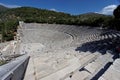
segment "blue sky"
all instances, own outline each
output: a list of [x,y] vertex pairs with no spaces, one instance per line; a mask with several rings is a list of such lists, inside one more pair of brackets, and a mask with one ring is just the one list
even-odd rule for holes
[[120,0],[0,0],[0,4],[8,7],[14,7],[25,6],[29,6],[34,7],[47,9],[56,11],[61,12],[63,12],[73,14],[80,14],[90,12],[95,12],[105,14],[112,14],[112,12],[120,2]]

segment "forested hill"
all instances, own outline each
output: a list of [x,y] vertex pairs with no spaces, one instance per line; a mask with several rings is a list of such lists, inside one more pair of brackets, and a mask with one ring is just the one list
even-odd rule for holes
[[[111,16],[107,16],[100,14],[94,13],[90,13],[78,15],[72,15],[65,13],[61,12],[57,12],[48,10],[35,8],[29,7],[19,7],[21,8],[17,8],[9,9],[0,14],[0,17],[2,21],[8,21],[12,19],[13,20],[22,20],[26,22],[30,22],[45,23],[49,23],[64,24],[68,24],[83,25],[97,26],[101,25],[97,23],[101,22],[102,23],[107,18],[111,18]],[[85,23],[89,21],[90,21],[89,23]],[[97,21],[99,22],[94,22]]]
[[9,40],[13,39],[14,33],[16,31],[18,23],[18,21],[22,21],[21,20],[28,23],[34,22],[39,23],[45,23],[56,24],[60,24],[77,25],[85,25],[93,27],[102,27],[100,26],[105,27],[109,27],[110,29],[111,22],[113,18],[113,16],[108,16],[96,13],[89,13],[78,15],[73,15],[61,12],[51,11],[52,10],[41,9],[30,7],[26,7],[14,8],[10,9],[3,7],[5,8],[1,9],[3,6],[0,6],[1,12],[0,13],[0,33],[2,33],[3,37],[3,41],[5,40]]
[[12,19],[15,20],[15,19],[18,20],[22,20],[26,22],[34,22],[47,23],[51,23],[56,22],[57,24],[57,21],[61,22],[58,20],[64,20],[65,18],[65,20],[69,18],[71,18],[73,17],[69,14],[64,13],[60,12],[50,11],[51,10],[40,9],[29,7],[22,7],[20,8],[16,8],[10,9],[4,12],[0,15],[0,17],[3,21],[6,20]]
[[0,12],[2,12],[7,10],[10,9],[1,5],[0,6]]

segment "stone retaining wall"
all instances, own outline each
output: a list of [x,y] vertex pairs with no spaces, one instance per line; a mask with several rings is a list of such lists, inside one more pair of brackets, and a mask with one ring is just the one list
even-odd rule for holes
[[13,61],[11,61],[11,62],[4,65],[0,67],[0,80],[21,80],[25,77],[24,76],[27,66],[28,62],[30,57],[26,55],[24,55],[22,56],[17,58]]

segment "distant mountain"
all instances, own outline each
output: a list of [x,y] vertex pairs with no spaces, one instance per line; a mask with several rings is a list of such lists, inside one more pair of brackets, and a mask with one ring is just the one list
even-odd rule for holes
[[7,19],[7,20],[11,19],[24,20],[22,21],[33,22],[37,22],[35,21],[45,23],[53,22],[52,23],[56,21],[54,20],[58,21],[56,20],[61,20],[66,19],[72,17],[70,16],[72,15],[61,12],[57,12],[49,10],[44,9],[40,9],[31,7],[19,7],[21,8],[17,8],[9,9],[5,11],[0,16],[1,19],[3,20]]
[[[81,14],[76,16],[76,18],[78,22],[79,25],[91,26],[95,27],[108,26],[109,25],[109,21],[113,18],[113,16],[103,15],[105,14],[94,13],[90,12],[90,13]],[[107,23],[108,23],[108,24],[107,25]]]
[[0,5],[0,12],[2,12],[7,10],[10,9],[4,6]]
[[98,18],[104,18],[108,17],[112,17],[114,16],[106,15],[97,13],[89,12],[91,13],[86,13],[78,15],[78,17],[80,17],[82,19],[92,19],[95,18],[93,19]]
[[111,17],[106,15],[95,13],[88,13],[82,14],[75,16],[77,15],[72,15],[65,13],[61,12],[57,12],[45,9],[41,9],[30,7],[24,7],[9,9],[3,6],[0,6],[0,11],[4,11],[5,12],[0,15],[1,20],[7,20],[11,19],[9,20],[13,19],[22,20],[26,22],[33,22],[48,23],[55,23],[68,24],[70,23],[71,25],[72,23],[75,24],[77,23],[75,22],[78,18],[80,21],[88,20],[92,20],[93,18],[93,20],[97,18],[98,20],[98,18],[102,18]]
[[81,14],[79,15],[84,15],[84,16],[88,15],[92,15],[101,16],[106,16],[103,14],[96,13],[92,12],[88,12],[88,13]]

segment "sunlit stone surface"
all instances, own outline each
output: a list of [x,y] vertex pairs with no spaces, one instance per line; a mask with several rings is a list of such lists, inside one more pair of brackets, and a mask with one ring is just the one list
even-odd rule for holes
[[[104,30],[100,30],[99,28],[91,28],[84,26],[63,25],[51,24],[40,24],[32,23],[28,24],[26,23],[22,23],[22,25],[18,30],[18,38],[20,45],[20,53],[23,54],[27,54],[31,56],[25,75],[24,80],[88,80],[92,79],[95,80],[99,79],[102,80],[103,78],[106,80],[111,80],[107,77],[109,76],[113,77],[107,73],[118,70],[119,72],[119,69],[116,64],[118,63],[114,63],[114,59],[112,58],[116,55],[114,55],[107,50],[112,50],[113,46],[115,48],[111,39],[119,37],[119,32],[109,31],[109,32],[114,34],[107,34],[109,33]],[[116,79],[119,78],[120,74],[117,74],[120,72],[116,73]],[[113,62],[113,66],[111,66],[112,61]],[[115,80],[114,75],[113,79],[112,80]]]

